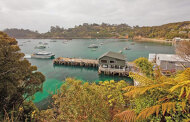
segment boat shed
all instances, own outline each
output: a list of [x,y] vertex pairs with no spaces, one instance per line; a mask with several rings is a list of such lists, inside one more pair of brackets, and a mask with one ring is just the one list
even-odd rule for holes
[[156,63],[159,67],[160,65],[161,70],[164,71],[176,72],[177,71],[184,70],[184,68],[186,68],[190,67],[190,61],[187,61],[181,58],[177,55],[173,54],[156,54]]
[[126,59],[125,55],[122,55],[124,54],[109,51],[109,52],[106,53],[99,57],[99,60],[98,60],[100,67],[106,68],[110,68],[121,69],[126,68]]

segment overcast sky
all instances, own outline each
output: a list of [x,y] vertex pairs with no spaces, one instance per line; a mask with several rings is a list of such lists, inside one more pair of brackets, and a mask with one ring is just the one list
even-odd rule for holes
[[40,32],[45,32],[49,30],[50,26],[58,25],[65,28],[73,27],[80,24],[85,23],[99,23],[99,24],[103,22],[113,24],[125,23],[131,25],[131,26],[136,25],[145,26],[150,25],[159,25],[171,22],[186,21],[190,21],[190,0],[0,0],[0,30],[7,28],[20,28],[36,30]]

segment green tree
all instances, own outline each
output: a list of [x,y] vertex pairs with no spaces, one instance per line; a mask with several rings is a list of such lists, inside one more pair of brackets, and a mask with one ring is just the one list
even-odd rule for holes
[[133,62],[140,68],[140,69],[142,73],[144,73],[146,76],[151,77],[153,76],[153,64],[150,62],[149,62],[147,58],[142,57],[137,59]]
[[24,59],[24,54],[20,52],[20,50],[17,44],[17,42],[14,38],[10,38],[6,33],[0,32],[0,97],[0,120],[7,112],[8,114],[12,111],[16,111],[15,112],[18,119],[20,115],[19,108],[23,106],[23,102],[30,98],[32,96],[38,91],[42,91],[42,84],[45,80],[45,78],[43,74],[39,72],[36,71],[38,67],[34,66],[30,66],[32,65],[27,61],[29,60]]
[[123,95],[122,88],[123,88],[129,85],[124,81],[117,82],[111,81],[100,82],[99,84],[91,83],[93,84],[85,83],[83,85],[82,81],[73,79],[71,78],[67,78],[65,84],[63,84],[60,90],[57,94],[52,97],[54,101],[53,104],[53,108],[51,108],[47,110],[41,112],[41,121],[94,121],[110,121],[112,120],[114,115],[125,109],[126,103],[126,102]]

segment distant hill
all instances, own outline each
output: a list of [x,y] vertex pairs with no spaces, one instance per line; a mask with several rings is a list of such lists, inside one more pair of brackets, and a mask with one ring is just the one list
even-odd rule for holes
[[85,23],[82,25],[76,26],[73,28],[64,29],[64,28],[57,26],[51,26],[50,30],[48,32],[44,33],[39,33],[36,31],[27,30],[21,29],[8,29],[4,30],[8,35],[17,38],[58,38],[56,39],[63,38],[113,38],[142,38],[140,37],[148,38],[171,39],[175,37],[188,38],[190,38],[190,21],[184,21],[186,22],[181,22],[165,24],[160,26],[142,26],[144,27],[134,26],[132,27],[126,24],[106,24],[108,23],[96,24],[97,23],[91,24]]
[[189,38],[190,38],[190,21],[184,21],[186,22],[181,22],[165,24],[160,26],[144,27],[138,27],[134,28],[131,34],[132,37],[139,36],[147,38],[158,38],[169,39],[173,39],[174,37]]
[[26,29],[18,29],[15,28],[11,29],[5,29],[4,32],[8,34],[10,36],[16,38],[40,38],[40,34],[36,31],[32,31],[28,29],[24,30]]
[[91,24],[85,23],[82,25],[76,26],[73,28],[65,29],[58,26],[51,26],[50,31],[41,35],[45,38],[125,38],[126,34],[131,30],[131,27],[126,24],[121,24],[117,25],[115,24],[109,25],[111,24],[102,23],[101,25],[97,24]]

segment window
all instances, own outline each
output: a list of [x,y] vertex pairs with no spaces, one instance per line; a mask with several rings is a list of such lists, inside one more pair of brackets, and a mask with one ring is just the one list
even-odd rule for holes
[[115,61],[110,61],[110,63],[115,63]]
[[101,60],[101,63],[107,63],[107,60]]
[[168,63],[173,64],[175,64],[175,62],[170,62],[172,61],[168,62]]

